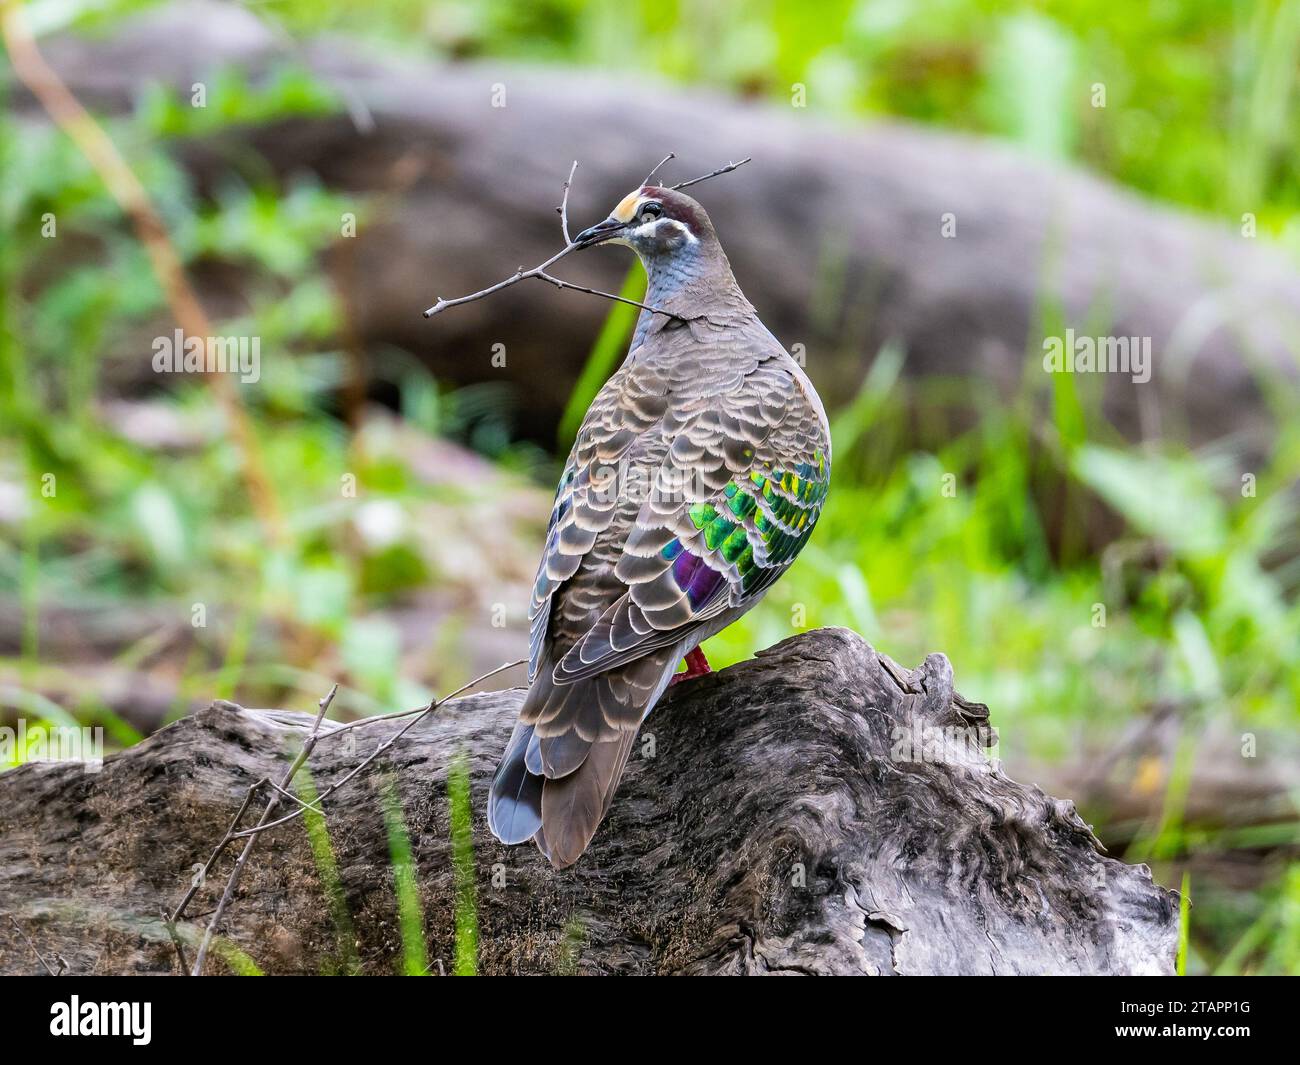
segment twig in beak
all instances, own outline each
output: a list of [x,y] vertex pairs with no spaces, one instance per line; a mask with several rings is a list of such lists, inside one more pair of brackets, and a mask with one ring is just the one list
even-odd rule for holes
[[660,169],[667,163],[676,157],[674,152],[670,152],[653,168],[642,183],[642,186],[649,185]]
[[570,190],[578,164],[576,159],[572,165],[568,179],[564,182],[562,202],[558,210],[561,217],[562,233],[567,246],[573,244],[568,225],[567,206]]
[[570,283],[548,273],[548,269],[562,258],[581,247],[571,239],[568,223],[567,207],[571,186],[579,163],[575,160],[563,188],[562,202],[558,210],[566,246],[554,256],[534,268],[526,270],[521,266],[512,276],[487,288],[463,297],[451,299],[438,298],[435,304],[423,312],[423,317],[430,318],[451,307],[475,301],[522,281],[534,278],[545,281],[561,289],[567,288],[637,307],[643,310],[684,321],[680,316],[653,306],[610,293]]
[[717,176],[731,172],[751,161],[753,157],[747,157],[737,162],[732,162],[709,173],[672,186],[673,191],[680,190]]
[[[570,190],[578,164],[575,159],[563,188],[562,202],[559,208],[562,232],[566,245],[552,257],[532,269],[519,268],[513,275],[489,287],[466,296],[450,299],[439,297],[434,305],[423,311],[423,317],[430,318],[451,307],[473,302],[525,280],[538,279],[562,289],[570,289],[625,304],[681,321],[688,321],[680,315],[611,293],[570,283],[548,273],[551,266],[580,247],[573,241],[569,231],[567,207]],[[706,175],[672,186],[675,191],[717,176],[728,173],[751,161],[751,156],[736,162],[732,162]],[[662,166],[675,157],[675,153],[669,153],[650,173],[643,184],[648,184]]]

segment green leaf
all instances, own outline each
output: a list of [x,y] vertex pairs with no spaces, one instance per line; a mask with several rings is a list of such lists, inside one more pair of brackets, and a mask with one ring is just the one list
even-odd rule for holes
[[1124,452],[1087,444],[1077,450],[1072,462],[1073,474],[1096,491],[1138,531],[1161,540],[1182,557],[1199,558],[1223,551],[1228,535],[1225,507],[1213,490],[1207,465],[1188,458],[1178,459],[1135,452]]
[[134,491],[131,498],[131,514],[137,530],[147,544],[152,554],[164,569],[173,570],[183,565],[188,557],[187,539],[179,509],[172,495],[157,481],[147,481]]

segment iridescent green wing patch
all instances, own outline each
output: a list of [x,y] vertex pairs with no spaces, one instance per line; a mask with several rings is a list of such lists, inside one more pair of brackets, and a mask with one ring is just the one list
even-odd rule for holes
[[809,538],[816,525],[829,489],[829,465],[822,451],[817,450],[811,462],[799,462],[790,469],[777,468],[750,472],[746,487],[755,505],[752,519],[754,538],[748,564],[739,566],[743,593],[747,596],[770,584],[792,562]]
[[[689,551],[679,539],[673,539],[661,551],[662,558],[673,563],[674,579],[696,609],[717,590],[724,570],[733,565],[743,599],[767,586],[793,561],[815,527],[830,484],[825,456],[818,450],[812,463],[798,463],[790,470],[753,471],[742,479],[726,484],[719,501],[692,503],[687,513],[702,542]],[[713,555],[713,566],[703,565],[705,555]]]

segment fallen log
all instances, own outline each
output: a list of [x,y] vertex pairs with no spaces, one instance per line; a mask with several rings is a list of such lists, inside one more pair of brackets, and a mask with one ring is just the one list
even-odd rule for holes
[[[796,635],[745,663],[671,689],[647,725],[610,815],[579,865],[557,874],[531,846],[504,848],[489,835],[483,813],[487,785],[521,699],[518,689],[454,699],[416,726],[324,805],[331,858],[297,819],[261,834],[218,932],[268,973],[394,972],[402,953],[384,796],[398,795],[415,862],[430,969],[452,969],[457,909],[476,913],[478,971],[486,973],[1171,973],[1178,933],[1177,895],[1154,884],[1148,869],[1107,858],[1071,804],[1009,779],[987,755],[988,710],[955,694],[948,659],[933,653],[915,671],[902,668],[845,629]],[[168,973],[179,969],[164,919],[227,828],[252,782],[281,772],[314,720],[308,715],[217,704],[106,760],[98,774],[70,764],[27,765],[0,776],[0,904],[17,922],[0,921],[0,973],[40,972],[33,950],[66,960],[71,972]],[[307,765],[321,792],[402,727],[387,721],[330,736],[328,722]],[[472,806],[473,875],[456,878],[447,777],[460,757],[468,775]],[[178,934],[192,941],[223,892],[233,853],[200,888]],[[206,971],[218,971],[229,949],[216,951]]]

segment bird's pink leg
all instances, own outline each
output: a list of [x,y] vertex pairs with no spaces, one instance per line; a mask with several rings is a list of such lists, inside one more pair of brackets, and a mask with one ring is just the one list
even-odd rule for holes
[[671,680],[671,684],[705,675],[712,671],[706,657],[701,649],[697,647],[686,655],[685,660],[687,668],[685,672],[675,674]]

